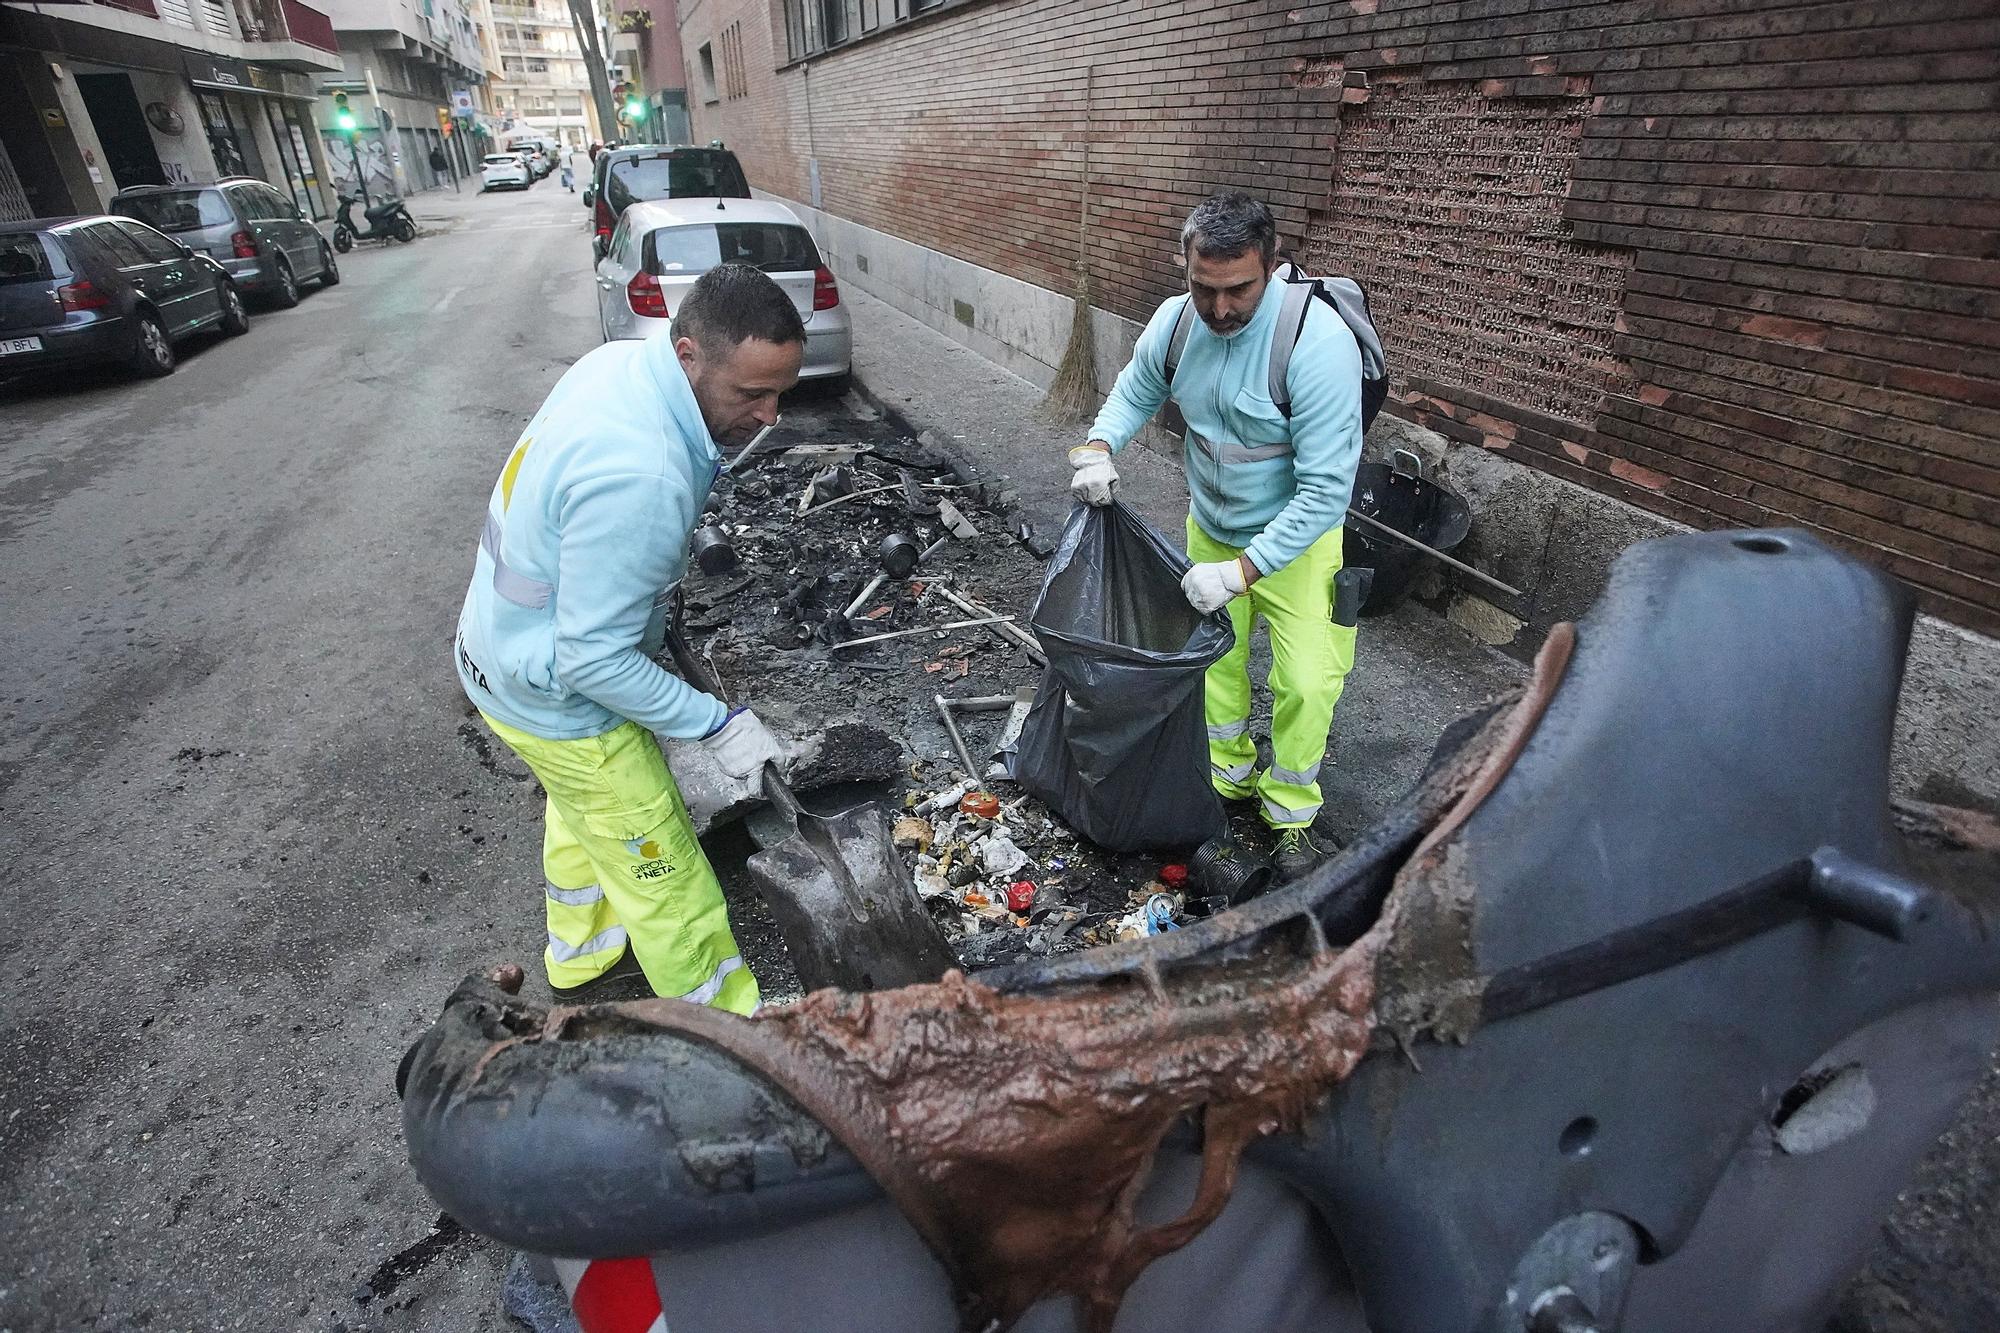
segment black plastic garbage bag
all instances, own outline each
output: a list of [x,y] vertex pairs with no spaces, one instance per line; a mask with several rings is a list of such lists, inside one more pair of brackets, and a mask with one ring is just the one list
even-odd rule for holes
[[1014,777],[1093,843],[1116,850],[1194,846],[1223,831],[1225,823],[1219,799],[1211,788],[1202,692],[1203,672],[1233,647],[1233,630],[1225,613],[1202,616],[1190,606],[1178,585],[1190,562],[1165,537],[1122,504],[1075,507],[1048,567],[1031,619],[1049,663],[1012,760]]

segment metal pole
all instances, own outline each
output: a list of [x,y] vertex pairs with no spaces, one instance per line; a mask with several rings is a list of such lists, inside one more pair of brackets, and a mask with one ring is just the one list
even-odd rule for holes
[[976,627],[1012,621],[1014,616],[999,616],[988,618],[963,620],[862,637],[832,644],[834,651],[885,641],[931,633],[937,633],[964,628]]
[[975,765],[970,755],[968,746],[952,715],[950,702],[943,695],[934,695],[935,706],[968,779],[977,785],[981,779],[981,771]]
[[1356,510],[1350,509],[1348,515],[1383,534],[1433,557],[1450,566],[1474,577],[1511,596],[1519,597],[1523,595],[1521,591],[1477,569],[1423,543]]
[[365,213],[371,202],[365,180],[365,173],[358,155],[358,137],[360,132],[358,128],[348,131],[351,158],[355,173],[356,182],[360,190]]

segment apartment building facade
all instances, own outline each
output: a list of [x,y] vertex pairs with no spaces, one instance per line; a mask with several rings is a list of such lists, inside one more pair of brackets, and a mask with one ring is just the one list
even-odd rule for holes
[[[490,93],[493,109],[508,132],[531,132],[553,138],[574,149],[605,138],[593,98],[584,52],[577,38],[569,6],[562,0],[486,0],[492,19],[499,66],[493,73]],[[602,15],[594,4],[589,8],[601,44],[608,40]]]
[[[341,66],[318,79],[320,133],[334,178],[343,190],[352,190],[358,172],[370,195],[448,188],[476,174],[483,151],[478,112],[488,99],[488,52],[478,0],[324,0],[340,40]],[[335,123],[332,93],[343,93],[360,126],[351,138]],[[443,169],[433,166],[433,154],[443,157]]]
[[341,67],[335,34],[324,11],[297,0],[88,0],[83,3],[32,5],[0,2],[0,220],[100,211],[119,189],[137,185],[208,181],[230,174],[261,177],[283,191],[310,217],[330,217],[333,202],[327,166],[313,123],[314,76]]

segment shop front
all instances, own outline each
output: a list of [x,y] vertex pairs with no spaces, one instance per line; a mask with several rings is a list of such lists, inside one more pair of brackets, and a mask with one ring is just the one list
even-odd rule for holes
[[183,52],[187,78],[195,92],[202,126],[219,174],[256,176],[286,192],[305,215],[320,220],[331,216],[331,202],[314,145],[308,110],[313,98],[312,82],[304,75],[203,53]]

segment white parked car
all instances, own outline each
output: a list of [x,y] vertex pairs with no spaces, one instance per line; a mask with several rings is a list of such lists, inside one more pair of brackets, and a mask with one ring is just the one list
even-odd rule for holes
[[808,340],[801,377],[823,379],[848,375],[851,366],[852,322],[832,272],[826,267],[810,233],[790,210],[779,204],[755,199],[677,198],[633,203],[621,214],[596,273],[601,329],[605,340],[645,338],[668,330],[672,307],[702,274],[724,262],[743,262],[766,272],[787,292],[804,322]]
[[532,183],[529,169],[520,156],[512,152],[486,155],[482,164],[482,190],[506,188],[528,189]]

